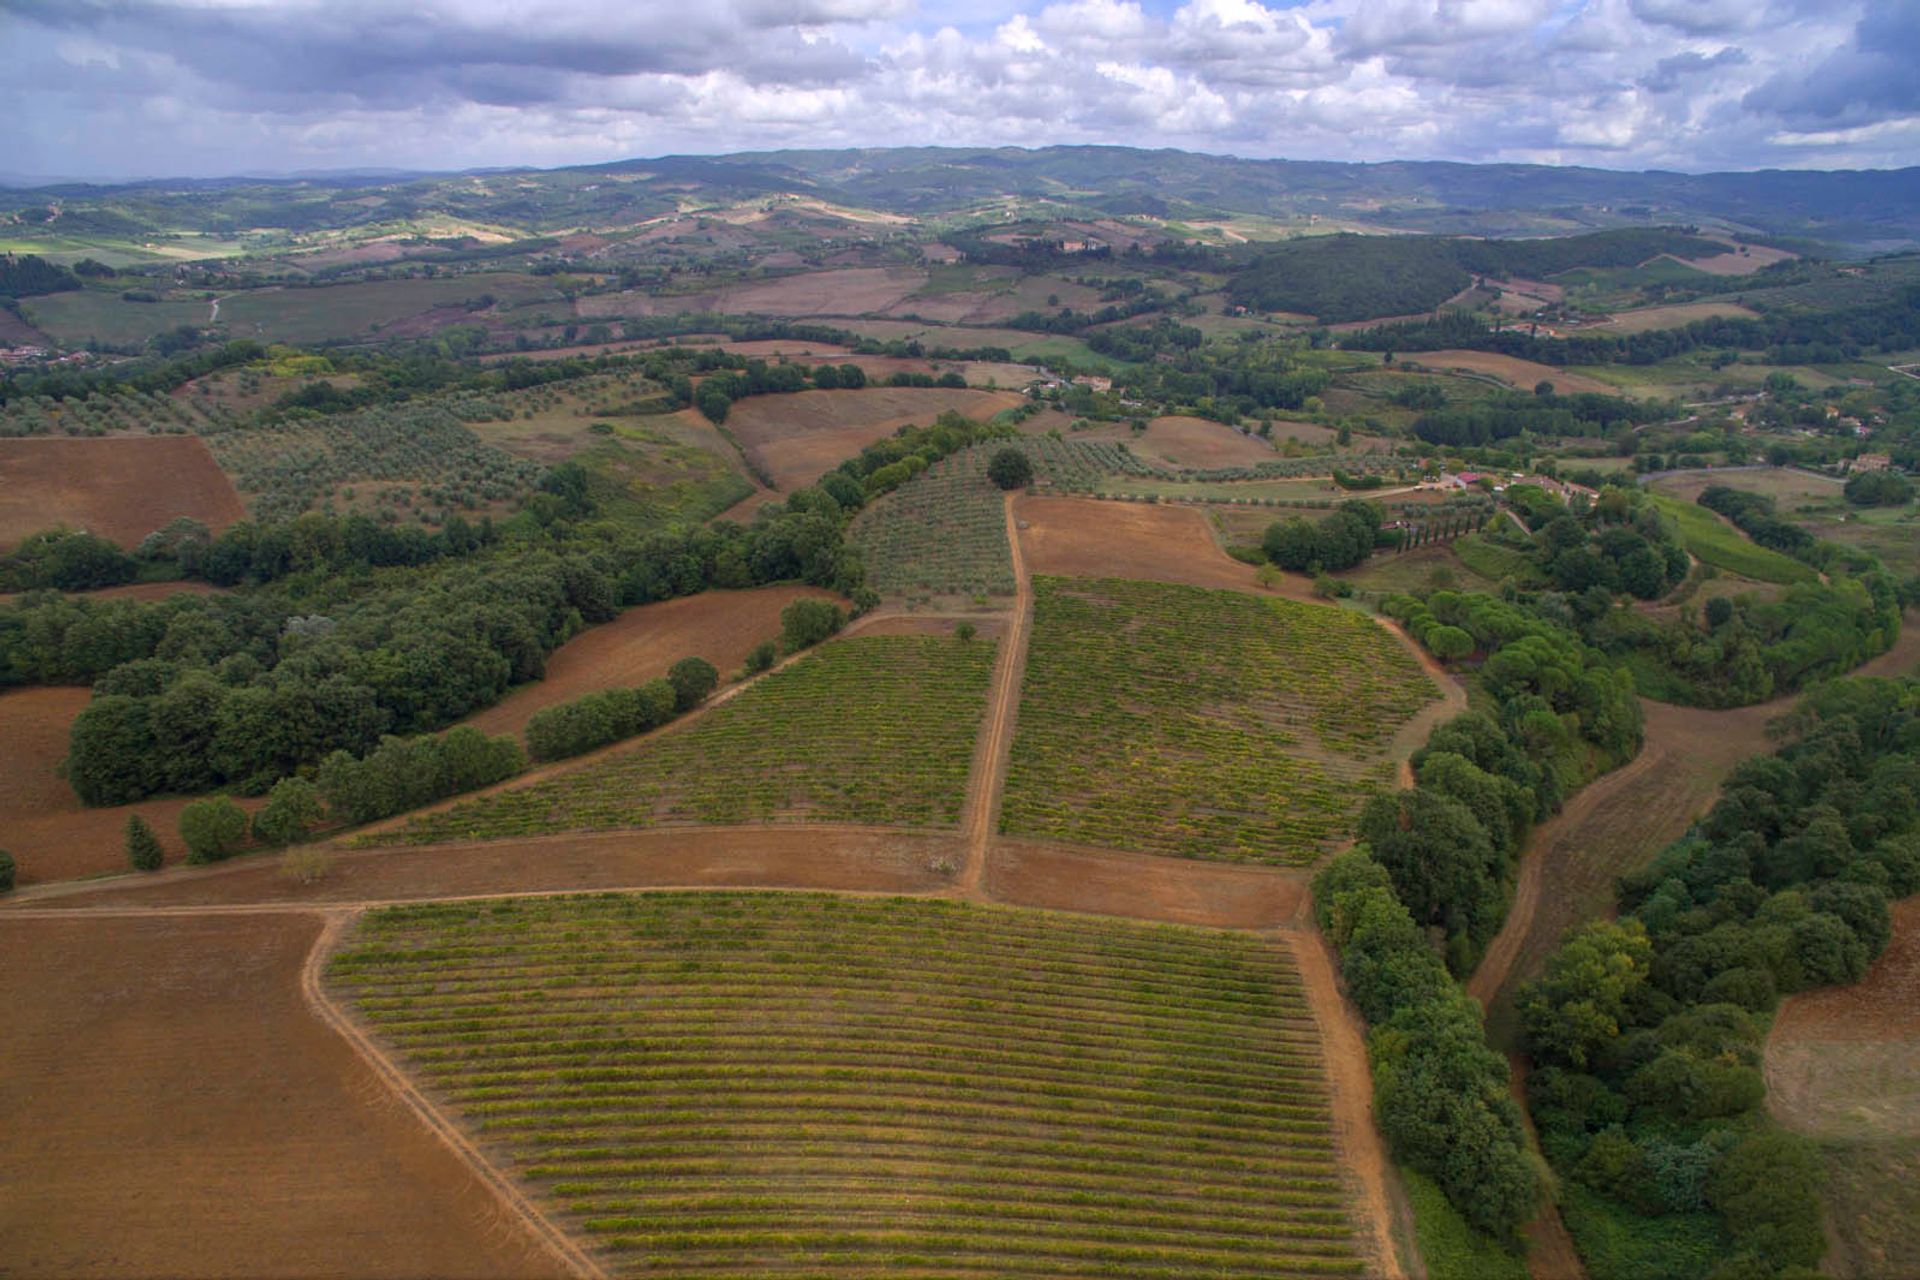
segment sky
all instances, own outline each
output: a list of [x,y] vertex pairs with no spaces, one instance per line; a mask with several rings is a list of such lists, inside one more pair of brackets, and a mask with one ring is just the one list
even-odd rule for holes
[[798,147],[1106,143],[1295,159],[1529,162],[1631,169],[1884,168],[1920,164],[1920,0],[1309,0],[1296,4],[1235,0],[39,0],[0,1],[0,174],[108,178],[559,165],[661,155]]

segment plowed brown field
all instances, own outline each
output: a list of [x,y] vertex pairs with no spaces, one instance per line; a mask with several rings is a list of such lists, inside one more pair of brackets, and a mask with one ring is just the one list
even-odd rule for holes
[[637,685],[665,674],[674,662],[686,657],[701,657],[712,663],[724,678],[739,669],[755,644],[779,636],[781,610],[798,598],[834,599],[831,593],[816,588],[785,586],[741,591],[714,591],[630,609],[612,621],[584,632],[549,656],[545,679],[516,690],[499,703],[470,717],[466,722],[491,734],[523,732],[529,719],[540,709],[598,690]]
[[[1204,512],[1192,507],[1121,503],[1088,499],[1026,496],[1016,500],[1014,510],[1022,546],[1032,574],[1074,577],[1118,577],[1260,592],[1256,569],[1226,556],[1212,535]],[[1307,599],[1310,585],[1298,575],[1287,575],[1280,594]]]
[[929,425],[944,411],[954,410],[979,421],[1022,402],[1023,397],[1016,392],[934,388],[868,388],[860,390],[820,390],[749,398],[734,405],[726,424],[750,459],[784,492],[816,482],[823,473],[906,424]]
[[129,548],[174,518],[184,516],[203,521],[216,532],[245,517],[245,509],[237,492],[198,436],[161,436],[84,439],[0,439],[0,549],[13,546],[31,533],[56,525],[87,529]]
[[477,1177],[388,1094],[362,1059],[305,1007],[300,990],[303,963],[321,928],[318,918],[282,915],[188,919],[9,920],[0,931],[0,998],[8,1012],[0,1047],[0,1091],[8,1100],[7,1139],[0,1142],[0,1231],[7,1272],[24,1276],[270,1276],[461,1277],[547,1275],[557,1268]]

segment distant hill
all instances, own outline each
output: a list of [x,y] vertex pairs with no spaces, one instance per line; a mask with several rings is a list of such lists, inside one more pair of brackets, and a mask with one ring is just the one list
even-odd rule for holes
[[1041,148],[893,148],[674,156],[552,170],[491,170],[428,176],[366,173],[0,188],[0,219],[52,234],[61,218],[98,230],[231,234],[244,230],[333,231],[433,214],[536,234],[569,228],[619,226],[674,213],[688,200],[741,200],[787,194],[920,219],[992,219],[1009,199],[1056,206],[1061,217],[1136,217],[1195,220],[1249,216],[1348,229],[1488,236],[1544,236],[1626,227],[1692,225],[1753,235],[1807,237],[1873,251],[1920,245],[1920,168],[1883,171],[1776,171],[1702,174],[1429,162],[1351,163],[1243,159],[1170,150],[1065,146]]

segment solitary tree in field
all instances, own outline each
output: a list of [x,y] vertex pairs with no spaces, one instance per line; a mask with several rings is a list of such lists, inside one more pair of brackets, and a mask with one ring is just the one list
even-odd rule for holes
[[977,633],[975,626],[970,622],[962,621],[955,626],[954,633],[957,639],[964,643],[969,643],[974,639]]
[[1033,480],[1032,464],[1023,452],[1015,448],[1007,447],[996,452],[988,464],[988,477],[1001,489],[1010,490],[1027,487]]
[[163,860],[163,850],[157,836],[148,823],[138,813],[129,816],[125,831],[126,854],[130,866],[137,871],[155,871],[161,867]]

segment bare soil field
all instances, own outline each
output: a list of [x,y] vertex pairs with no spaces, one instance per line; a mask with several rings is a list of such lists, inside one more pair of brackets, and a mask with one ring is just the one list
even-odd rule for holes
[[0,932],[0,998],[8,1008],[7,1034],[0,1038],[0,1088],[10,1100],[7,1141],[0,1144],[0,1232],[10,1273],[53,1276],[509,1276],[554,1274],[556,1267],[479,1179],[388,1093],[364,1061],[303,1004],[300,974],[321,927],[318,918],[282,915],[181,920],[11,920]]
[[516,689],[504,700],[464,721],[490,734],[524,732],[528,720],[541,709],[602,689],[634,686],[664,675],[672,664],[685,657],[705,657],[725,678],[740,668],[749,650],[761,641],[778,638],[781,610],[800,597],[836,598],[824,590],[794,585],[735,591],[713,591],[629,609],[612,621],[587,630],[549,656],[544,680]]
[[[1119,577],[1261,592],[1255,568],[1227,557],[1211,534],[1205,513],[1193,507],[1105,502],[1092,499],[1022,496],[1014,504],[1021,545],[1033,574],[1073,577]],[[1307,599],[1310,584],[1297,575],[1287,575],[1280,594]]]
[[1433,369],[1458,369],[1496,376],[1518,389],[1529,391],[1541,380],[1552,382],[1557,390],[1564,393],[1587,392],[1602,394],[1619,394],[1619,389],[1592,378],[1543,364],[1489,352],[1447,349],[1409,354],[1400,361],[1402,368],[1414,364]]
[[[1753,317],[1758,313],[1738,304],[1722,302],[1697,302],[1631,309],[1614,313],[1604,324],[1609,331],[1621,333],[1635,333],[1682,326],[1697,320],[1725,317]],[[1698,267],[1698,262],[1687,264]]]
[[31,533],[59,524],[89,530],[129,548],[174,518],[184,516],[204,521],[217,533],[246,515],[241,499],[200,438],[191,435],[89,439],[0,439],[0,550],[12,546]]
[[1264,929],[1297,924],[1306,907],[1307,875],[1301,872],[1271,868],[1195,862],[1103,849],[1005,839],[994,841],[988,854],[983,887],[989,899],[1014,905],[1078,911],[1223,928]]
[[813,483],[824,473],[873,442],[891,435],[904,424],[929,425],[944,411],[953,410],[979,420],[1022,402],[1018,392],[923,388],[868,388],[860,390],[810,390],[786,395],[753,397],[736,403],[728,417],[727,428],[739,440],[749,459],[771,476],[777,489],[787,491]]
[[1765,1048],[1769,1109],[1784,1125],[1814,1137],[1859,1139],[1920,1136],[1920,896],[1893,903],[1893,941],[1860,983],[1799,993],[1783,1000]]
[[20,898],[17,905],[39,909],[232,907],[239,905],[323,906],[533,893],[568,893],[619,889],[729,887],[892,893],[939,892],[949,887],[952,875],[939,864],[958,868],[966,845],[959,834],[817,824],[808,826],[658,828],[439,845],[337,851],[328,874],[313,884],[301,885],[285,876],[279,855],[251,855],[211,867],[189,867]]
[[[0,842],[18,861],[18,882],[22,885],[94,875],[125,869],[124,828],[131,813],[144,816],[159,837],[170,863],[184,857],[185,849],[177,834],[178,815],[191,798],[176,797],[149,799],[131,805],[84,808],[57,769],[66,754],[70,725],[92,696],[89,689],[45,686],[11,690],[0,695]],[[242,800],[243,807],[256,808],[265,800]]]

